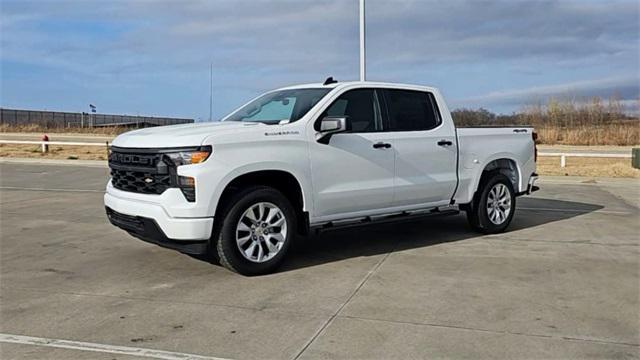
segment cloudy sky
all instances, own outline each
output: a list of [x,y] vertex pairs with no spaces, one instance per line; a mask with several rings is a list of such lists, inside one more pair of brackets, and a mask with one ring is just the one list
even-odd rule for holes
[[[77,111],[87,111],[89,103],[96,104],[100,113],[157,115],[209,119],[209,65],[213,62],[214,84],[214,118],[220,117],[248,99],[272,88],[296,83],[319,82],[330,75],[340,80],[355,80],[358,76],[358,0],[193,0],[177,1],[114,0],[94,1],[1,0],[0,35],[1,107]],[[507,113],[550,96],[619,96],[631,104],[638,99],[640,77],[639,6],[637,1],[589,0],[537,1],[487,1],[367,0],[367,80],[415,83],[440,87],[451,107],[484,107],[497,112]]]

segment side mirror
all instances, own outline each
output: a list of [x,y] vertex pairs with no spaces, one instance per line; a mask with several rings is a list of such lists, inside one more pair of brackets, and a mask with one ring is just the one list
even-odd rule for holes
[[348,117],[326,117],[321,120],[320,127],[318,142],[325,144],[328,144],[330,139],[333,134],[344,132],[351,130],[351,124]]

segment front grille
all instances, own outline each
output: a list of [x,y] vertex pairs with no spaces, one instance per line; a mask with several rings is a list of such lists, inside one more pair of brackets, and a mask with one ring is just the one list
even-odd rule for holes
[[160,175],[142,171],[132,171],[111,169],[112,185],[116,188],[125,191],[147,194],[162,194],[165,190],[171,186],[170,175]]
[[113,148],[109,157],[110,172],[112,179],[112,185],[119,190],[145,194],[161,194],[167,189],[173,186],[172,179],[175,174],[175,168],[170,161],[164,161],[164,154],[160,153],[141,152],[137,152],[133,149],[119,148]]

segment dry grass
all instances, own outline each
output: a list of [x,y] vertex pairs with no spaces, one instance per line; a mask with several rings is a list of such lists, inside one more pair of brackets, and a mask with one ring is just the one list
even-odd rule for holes
[[[583,125],[572,127],[564,127],[556,125],[537,125],[535,129],[539,137],[538,144],[561,145],[586,145],[590,146],[601,145],[632,146],[639,146],[640,142],[640,123],[635,121],[628,121],[607,125]],[[83,134],[92,135],[115,136],[132,129],[124,128],[45,128],[33,125],[15,126],[0,125],[0,133],[32,133],[37,134],[50,133],[61,134]]]
[[25,158],[58,159],[81,160],[107,160],[107,154],[106,146],[102,147],[94,146],[60,146],[50,145],[48,153],[42,153],[40,145],[27,145],[5,144],[0,144],[0,157]]
[[540,144],[587,145],[616,145],[620,146],[640,144],[640,124],[637,122],[626,122],[601,126],[595,125],[582,125],[572,128],[556,126],[544,126],[536,127],[535,131],[538,133]]
[[566,158],[566,168],[560,168],[560,157],[538,157],[537,168],[537,172],[541,175],[566,176],[608,177],[640,178],[640,169],[634,169],[631,165],[631,159],[611,158],[592,158],[570,157]]
[[528,106],[519,114],[519,118],[525,123],[535,126],[542,144],[596,145],[635,145],[640,144],[640,122],[637,117],[630,117],[624,113],[624,107],[618,98],[613,96],[607,100],[597,97],[576,100],[572,98],[556,99],[550,99],[547,103]]
[[453,111],[452,115],[457,126],[485,126],[489,125],[508,126],[521,126],[526,125],[535,127],[541,144],[592,145],[621,145],[632,146],[640,144],[640,120],[637,115],[631,115],[625,112],[625,106],[615,95],[607,99],[598,97],[586,98],[570,97],[551,99],[547,102],[526,106],[518,112],[508,115],[495,114],[485,109],[457,109]]
[[107,135],[114,136],[130,130],[130,128],[120,127],[105,127],[87,128],[73,127],[61,128],[49,128],[35,124],[15,125],[0,124],[0,133],[54,133],[77,134]]
[[[631,159],[609,158],[593,158],[567,157],[566,168],[561,168],[559,157],[545,157],[538,157],[537,172],[541,175],[571,176],[608,177],[617,177],[640,178],[640,170],[632,168],[631,163]],[[0,144],[0,157],[27,158],[56,159],[99,160],[107,160],[107,153],[105,147],[59,146],[50,146],[50,151],[47,153],[42,153],[39,145],[24,145]]]

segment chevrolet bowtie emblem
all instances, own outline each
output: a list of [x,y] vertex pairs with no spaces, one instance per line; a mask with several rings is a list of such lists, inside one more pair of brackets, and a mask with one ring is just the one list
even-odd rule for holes
[[144,179],[145,183],[152,183],[154,180],[151,178],[146,178]]

